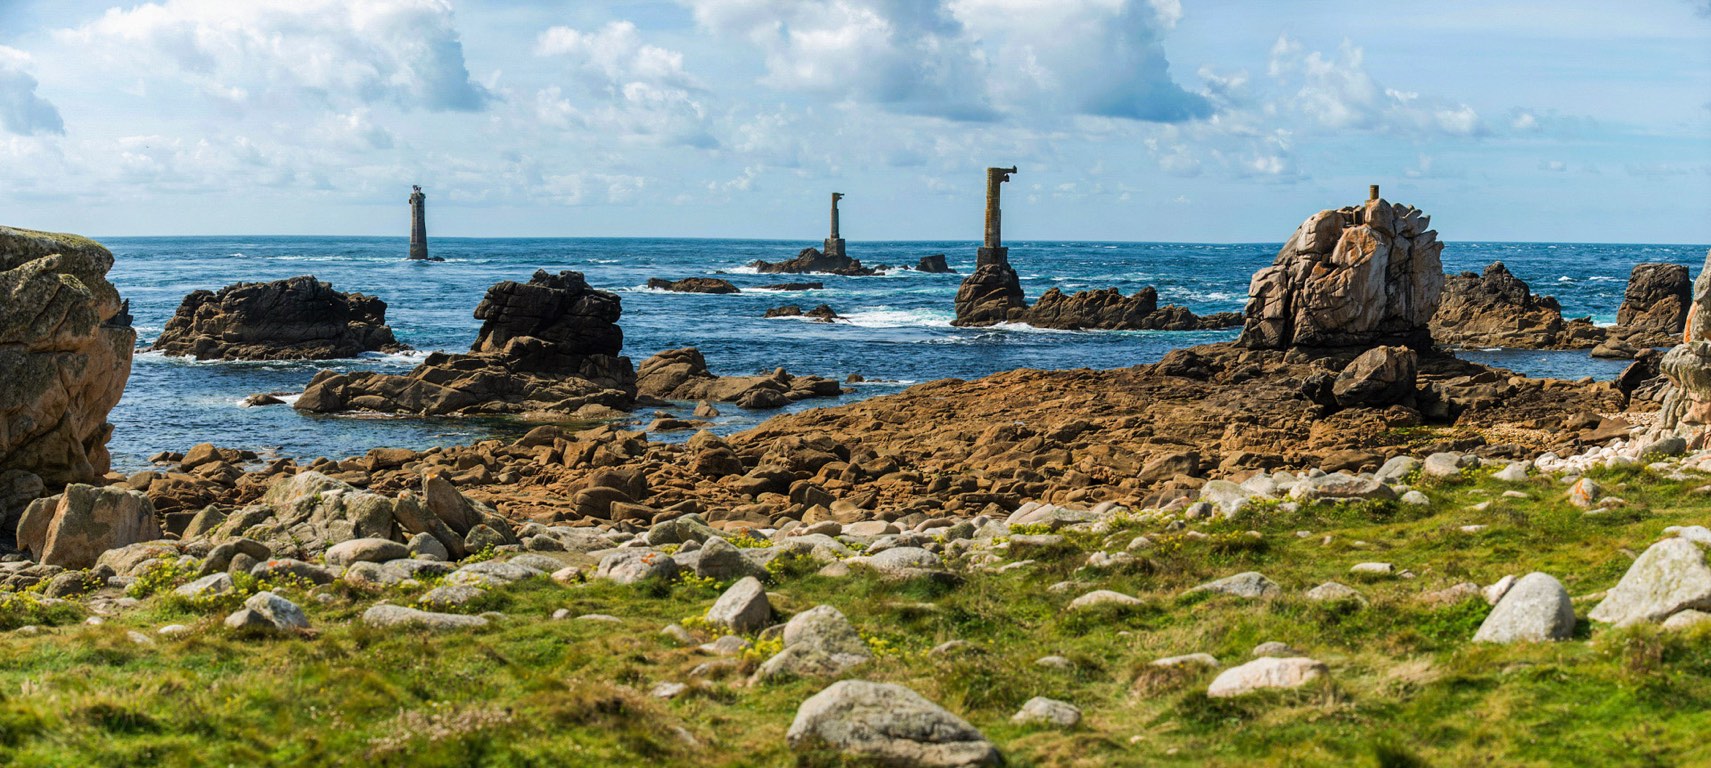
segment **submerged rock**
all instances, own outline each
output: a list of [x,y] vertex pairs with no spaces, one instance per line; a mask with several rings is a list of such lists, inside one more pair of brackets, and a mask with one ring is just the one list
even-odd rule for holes
[[199,290],[187,295],[150,349],[170,355],[193,357],[197,359],[262,360],[351,358],[368,351],[396,352],[409,348],[397,341],[385,319],[387,304],[378,298],[358,293],[345,294],[309,275],[264,283],[238,283],[215,291]]
[[106,444],[112,430],[106,416],[121,397],[130,372],[136,334],[118,292],[105,276],[114,263],[111,253],[98,243],[78,236],[0,227],[0,378],[5,378],[4,395],[0,397],[0,469],[30,472],[50,486],[98,481],[111,467]]

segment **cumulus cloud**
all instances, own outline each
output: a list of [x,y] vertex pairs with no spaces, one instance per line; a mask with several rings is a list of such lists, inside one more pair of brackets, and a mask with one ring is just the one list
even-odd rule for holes
[[1479,114],[1470,106],[1385,86],[1375,81],[1366,70],[1364,49],[1345,39],[1333,56],[1317,51],[1306,52],[1299,42],[1282,35],[1272,48],[1268,74],[1295,91],[1278,105],[1280,110],[1292,112],[1323,128],[1338,130],[1359,130],[1393,134],[1473,136],[1487,131]]
[[993,63],[992,91],[1000,101],[1026,109],[1058,109],[1081,114],[1170,123],[1207,117],[1213,109],[1204,96],[1186,91],[1173,80],[1161,40],[1182,16],[1177,0],[947,0],[955,19],[984,43],[985,56]]
[[541,34],[536,46],[536,55],[563,60],[570,76],[569,91],[555,84],[537,92],[535,111],[544,124],[558,127],[585,126],[625,136],[706,148],[718,145],[707,128],[708,111],[699,97],[703,89],[685,69],[682,53],[644,43],[635,25],[627,21],[612,22],[596,32],[584,32],[565,26],[554,27]]
[[65,134],[62,116],[54,105],[37,94],[38,81],[24,69],[31,62],[28,54],[0,45],[0,129],[19,135],[50,134]]
[[1206,117],[1213,109],[1205,96],[1187,91],[1173,81],[1161,40],[1182,15],[1178,0],[679,0],[691,8],[699,24],[715,34],[745,39],[762,52],[767,70],[762,82],[775,88],[881,107],[890,111],[969,121],[992,121],[1011,114],[1086,115],[1172,123]]
[[115,7],[93,22],[60,34],[85,49],[131,60],[145,72],[159,68],[177,72],[213,96],[241,104],[262,95],[311,93],[339,106],[390,102],[409,108],[449,111],[479,111],[490,98],[486,89],[471,81],[449,0],[243,0],[164,0],[124,9]]

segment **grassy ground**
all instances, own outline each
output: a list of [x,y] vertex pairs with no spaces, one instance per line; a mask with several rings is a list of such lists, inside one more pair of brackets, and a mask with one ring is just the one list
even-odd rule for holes
[[[1289,516],[1271,507],[1242,523],[1206,526],[1207,540],[1160,533],[1138,524],[1106,535],[1072,534],[1075,548],[1006,574],[972,573],[956,587],[819,577],[804,563],[776,575],[773,605],[788,614],[827,602],[845,613],[880,655],[856,676],[905,684],[976,724],[1015,765],[1375,765],[1678,765],[1711,763],[1711,632],[1592,628],[1583,617],[1594,601],[1580,601],[1581,629],[1573,642],[1486,648],[1468,642],[1489,608],[1479,599],[1430,608],[1417,595],[1463,580],[1487,584],[1506,574],[1546,570],[1579,596],[1609,588],[1667,525],[1711,523],[1707,501],[1691,487],[1629,470],[1600,476],[1631,507],[1590,517],[1562,502],[1564,486],[1549,479],[1512,487],[1486,479],[1425,488],[1435,503],[1423,512],[1386,504],[1322,506]],[[313,637],[267,640],[232,637],[219,624],[229,607],[158,597],[97,627],[70,610],[40,611],[17,599],[0,606],[0,623],[60,622],[38,635],[0,634],[0,762],[17,765],[791,765],[784,737],[797,706],[826,681],[749,686],[745,679],[768,649],[725,661],[674,645],[659,629],[701,615],[721,591],[714,584],[564,587],[543,579],[499,591],[487,607],[508,616],[486,629],[435,635],[365,628],[353,620],[379,597],[407,604],[411,593],[366,594],[335,588],[324,603],[303,590],[285,590],[310,613]],[[1280,640],[1330,665],[1329,680],[1298,691],[1219,701],[1203,695],[1214,672],[1161,674],[1147,663],[1162,656],[1208,651],[1228,666],[1246,661],[1256,643]],[[1246,570],[1259,570],[1286,588],[1285,598],[1256,602],[1180,595],[1188,585]],[[1009,716],[1036,694],[1067,700],[1086,714],[1072,731],[1011,725]],[[1160,540],[1138,565],[1118,574],[1077,572],[1089,550],[1118,551],[1142,531]],[[1365,609],[1334,609],[1299,597],[1327,579],[1356,586],[1372,601]],[[1066,602],[1096,587],[1138,595],[1143,606],[1070,614]],[[1350,577],[1349,566],[1374,559],[1410,569],[1418,578],[1364,582]],[[618,616],[622,623],[546,619],[557,608]],[[646,693],[662,680],[692,683],[690,693],[666,702]],[[940,657],[927,650],[952,638],[971,642],[976,651]],[[1037,666],[1034,660],[1055,653],[1075,662],[1068,671]],[[192,624],[194,632],[172,639],[153,632],[166,623]],[[709,662],[726,670],[692,678],[691,669]],[[1518,488],[1535,500],[1503,499],[1501,491]],[[1470,535],[1457,528],[1474,522],[1490,528]],[[1078,583],[1066,592],[1047,590],[1065,579]],[[153,645],[135,643],[130,631],[147,633]]]

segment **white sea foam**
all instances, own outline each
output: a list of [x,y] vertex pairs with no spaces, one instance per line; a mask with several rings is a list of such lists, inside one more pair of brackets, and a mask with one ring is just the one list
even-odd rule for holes
[[358,359],[364,360],[379,361],[408,364],[417,364],[434,352],[433,350],[412,349],[393,353],[377,352],[366,352],[359,354]]
[[931,327],[950,327],[955,314],[940,310],[924,309],[902,310],[882,306],[870,309],[852,312],[844,317],[849,324],[859,327],[872,328]]

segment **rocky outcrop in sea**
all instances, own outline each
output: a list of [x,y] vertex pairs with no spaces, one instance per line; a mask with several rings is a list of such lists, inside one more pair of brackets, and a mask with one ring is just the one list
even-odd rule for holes
[[823,254],[819,249],[810,247],[804,249],[794,258],[777,263],[758,260],[749,265],[762,274],[804,274],[815,273],[848,276],[871,276],[879,273],[880,269],[864,267],[859,260],[844,256]]
[[264,360],[352,358],[364,352],[398,352],[409,348],[397,341],[385,318],[387,304],[377,297],[336,291],[330,283],[317,280],[311,275],[264,283],[239,283],[214,291],[199,290],[187,295],[150,349],[170,355],[194,357],[199,360]]
[[717,294],[737,294],[741,290],[728,281],[716,278],[693,277],[673,281],[661,278],[651,278],[647,283],[647,289],[671,292]]
[[1363,348],[1381,344],[1398,344],[1424,350],[1433,345],[1429,322],[1437,310],[1444,283],[1437,232],[1429,228],[1431,218],[1411,206],[1390,203],[1376,196],[1376,188],[1373,197],[1362,205],[1322,211],[1308,218],[1285,243],[1272,265],[1257,272],[1252,279],[1240,345],[1253,349],[1324,348]]
[[1241,324],[1241,316],[1235,313],[1218,313],[1202,317],[1179,305],[1159,306],[1156,288],[1148,286],[1127,297],[1114,288],[1065,294],[1055,287],[1047,290],[1032,306],[1028,305],[1014,270],[1008,263],[981,265],[962,285],[955,300],[956,318],[952,324],[963,327],[977,327],[1009,322],[1060,330],[1204,330],[1234,327]]
[[698,349],[690,347],[663,351],[643,362],[637,373],[636,388],[641,395],[668,400],[730,402],[747,409],[771,409],[804,399],[840,396],[844,391],[836,381],[815,376],[793,375],[780,368],[767,376],[717,376],[710,371],[703,355]]
[[1606,333],[1586,318],[1564,320],[1558,300],[1550,296],[1534,294],[1526,283],[1514,276],[1500,260],[1488,266],[1482,274],[1467,272],[1446,278],[1439,307],[1431,322],[1431,335],[1437,343],[1452,347],[1472,348],[1563,349],[1589,349],[1603,341]]
[[473,314],[484,323],[468,354],[433,353],[409,375],[324,371],[316,375],[294,406],[301,411],[315,413],[362,411],[430,416],[548,413],[610,416],[634,403],[635,375],[629,358],[622,357],[621,302],[616,295],[591,288],[580,273],[567,271],[554,275],[538,270],[528,283],[505,281],[492,286]]
[[[106,416],[121,397],[129,375],[136,336],[124,303],[106,276],[114,261],[111,253],[99,243],[79,236],[0,227],[0,381],[0,505],[14,503],[49,486],[98,481],[108,472],[110,460],[106,445],[112,429]],[[14,520],[21,510],[14,505],[0,513]]]

